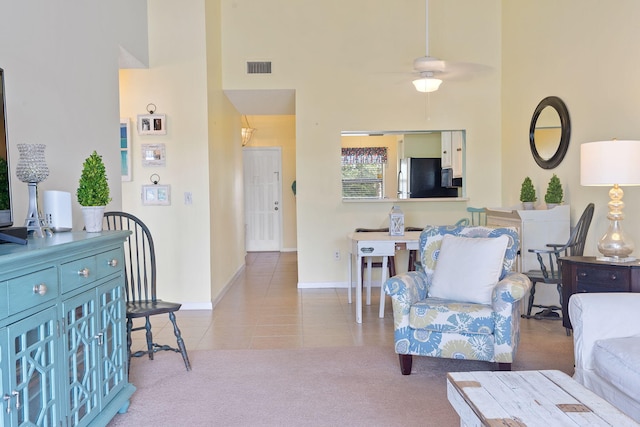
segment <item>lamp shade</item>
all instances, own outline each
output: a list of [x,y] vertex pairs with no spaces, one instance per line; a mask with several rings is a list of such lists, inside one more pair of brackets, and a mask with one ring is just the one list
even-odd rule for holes
[[419,79],[414,80],[413,83],[416,89],[420,92],[433,92],[437,90],[442,82],[442,80],[434,78],[428,77],[424,77]]
[[586,186],[611,186],[617,184],[621,186],[627,186],[640,185],[640,168],[638,164],[640,157],[640,141],[630,140],[610,140],[585,143],[581,145],[580,173],[581,185]]

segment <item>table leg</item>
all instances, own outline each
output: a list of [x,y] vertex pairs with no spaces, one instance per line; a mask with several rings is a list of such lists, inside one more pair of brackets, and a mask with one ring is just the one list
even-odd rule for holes
[[383,256],[382,265],[381,277],[380,300],[379,317],[384,319],[385,303],[385,299],[384,284],[386,280],[387,271],[388,263],[388,256]]
[[348,287],[348,303],[351,304],[352,302],[352,287],[353,283],[352,274],[352,267],[354,255],[350,253],[349,255],[348,270],[348,283],[347,281]]
[[360,268],[362,261],[362,256],[358,253],[356,268],[357,272],[356,274],[357,278],[356,285],[356,323],[362,323],[362,269]]
[[367,257],[367,288],[366,301],[366,305],[370,305],[371,303],[371,293],[372,271],[372,257],[368,256],[370,257]]

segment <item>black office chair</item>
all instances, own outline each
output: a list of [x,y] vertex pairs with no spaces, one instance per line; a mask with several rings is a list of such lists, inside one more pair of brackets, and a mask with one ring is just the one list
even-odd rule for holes
[[[140,357],[147,354],[152,361],[155,352],[168,350],[181,353],[187,371],[191,370],[190,363],[181,333],[176,322],[175,312],[181,308],[181,304],[159,300],[156,295],[156,263],[154,243],[148,227],[138,218],[133,215],[122,212],[108,212],[104,214],[105,219],[104,223],[107,230],[128,230],[133,232],[124,243],[125,267],[127,334],[128,360],[132,357]],[[150,317],[167,313],[172,323],[177,342],[177,349],[167,345],[161,345],[153,342]],[[131,333],[139,330],[146,330],[147,350],[131,353],[132,342]],[[145,317],[145,325],[133,328],[133,319]]]
[[[589,203],[571,233],[568,241],[564,244],[547,244],[548,249],[529,249],[529,252],[535,253],[540,265],[540,270],[532,270],[525,273],[532,282],[528,304],[527,313],[521,316],[525,318],[548,319],[559,319],[561,318],[556,311],[562,311],[562,289],[561,264],[560,257],[565,256],[582,256],[583,254],[587,235],[594,212],[594,203]],[[559,294],[559,306],[546,306],[533,303],[536,290],[536,283],[541,282],[552,284],[556,284],[557,290]],[[543,310],[533,315],[531,313],[533,307],[542,308]]]

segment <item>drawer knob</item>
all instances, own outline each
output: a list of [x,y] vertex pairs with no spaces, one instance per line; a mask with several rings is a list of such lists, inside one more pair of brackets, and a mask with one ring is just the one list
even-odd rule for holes
[[118,260],[117,259],[113,259],[109,261],[108,260],[108,265],[112,267],[117,267],[118,263]]
[[78,271],[78,275],[86,278],[89,277],[90,271],[89,269],[85,267],[81,270]]
[[362,249],[361,247],[361,252],[366,253],[371,253],[375,250],[374,249],[373,247],[363,247]]
[[47,288],[46,284],[42,283],[34,285],[33,289],[33,293],[36,294],[38,294],[42,296],[46,294],[47,290]]
[[610,280],[617,280],[617,276],[616,273],[611,273],[610,276]]

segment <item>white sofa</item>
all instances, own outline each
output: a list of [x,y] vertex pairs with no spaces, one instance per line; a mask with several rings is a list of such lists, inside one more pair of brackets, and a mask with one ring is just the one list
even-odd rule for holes
[[606,400],[640,423],[640,293],[583,293],[572,295],[569,301],[569,315],[573,328],[575,364],[574,379]]

